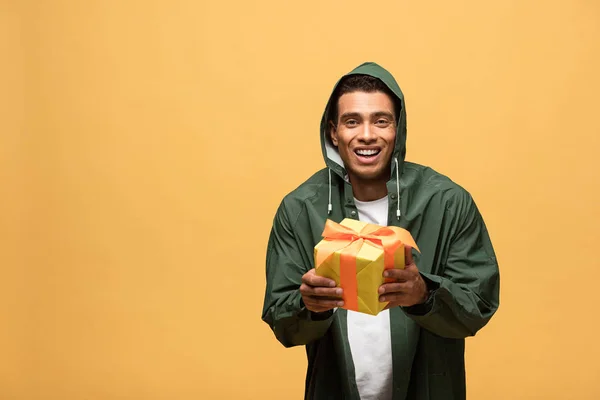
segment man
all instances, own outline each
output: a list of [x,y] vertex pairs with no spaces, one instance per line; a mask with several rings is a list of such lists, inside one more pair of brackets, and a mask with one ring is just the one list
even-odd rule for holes
[[[365,63],[342,78],[335,87],[322,118],[321,127],[322,150],[327,168],[321,170],[285,197],[276,213],[267,249],[267,283],[262,317],[285,347],[305,345],[308,359],[305,399],[433,399],[448,400],[465,398],[464,338],[473,335],[489,321],[499,306],[499,271],[494,251],[483,220],[471,196],[448,178],[427,167],[405,161],[406,127],[406,108],[402,92],[390,73],[374,63]],[[314,274],[313,248],[319,241],[327,218],[339,222],[346,217],[385,226],[398,226],[411,231],[421,253],[406,251],[406,268],[386,271],[394,281],[380,286],[380,300],[389,302],[387,309],[376,316],[343,310],[342,291],[333,281]]]

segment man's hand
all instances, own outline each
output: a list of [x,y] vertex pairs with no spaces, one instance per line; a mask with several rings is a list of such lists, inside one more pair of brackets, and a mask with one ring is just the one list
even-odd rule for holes
[[304,275],[303,274],[300,290],[305,307],[309,310],[318,313],[325,312],[334,308],[343,306],[343,302],[341,298],[343,292],[341,288],[335,288],[336,284],[334,280],[316,275],[315,269],[312,269]]
[[381,302],[389,302],[385,309],[400,306],[411,306],[425,302],[428,296],[428,290],[426,284],[413,260],[411,248],[407,246],[405,248],[405,269],[391,269],[384,271],[384,277],[395,279],[394,283],[386,283],[380,286],[379,291]]

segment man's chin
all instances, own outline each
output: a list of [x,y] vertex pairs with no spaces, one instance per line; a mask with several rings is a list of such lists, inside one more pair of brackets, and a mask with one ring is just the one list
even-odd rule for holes
[[349,173],[350,177],[357,181],[366,183],[369,182],[379,182],[383,181],[386,182],[387,180],[386,176],[384,172],[380,170],[370,171],[361,170],[357,170]]

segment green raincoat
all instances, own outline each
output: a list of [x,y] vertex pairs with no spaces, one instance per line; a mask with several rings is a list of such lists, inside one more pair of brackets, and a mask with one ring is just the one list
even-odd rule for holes
[[[398,124],[390,178],[387,184],[389,203],[388,224],[404,228],[411,232],[422,253],[413,254],[416,264],[432,292],[426,303],[410,307],[397,307],[390,309],[393,369],[393,399],[430,399],[449,400],[465,398],[464,338],[474,335],[489,321],[499,306],[499,273],[496,257],[484,222],[470,194],[448,178],[427,167],[405,161],[406,147],[406,109],[402,92],[390,73],[375,63],[365,63],[349,73],[370,75],[383,81],[400,100],[401,110]],[[320,240],[327,217],[339,223],[344,218],[359,219],[352,190],[338,152],[327,139],[327,117],[331,99],[325,110],[321,124],[321,145],[327,168],[318,172],[284,198],[276,213],[268,244],[266,266],[266,289],[262,319],[270,326],[278,340],[286,347],[305,345],[308,359],[305,399],[359,399],[352,357],[347,337],[347,311],[340,309],[323,314],[314,314],[304,307],[299,290],[302,276],[314,267],[313,248]]]

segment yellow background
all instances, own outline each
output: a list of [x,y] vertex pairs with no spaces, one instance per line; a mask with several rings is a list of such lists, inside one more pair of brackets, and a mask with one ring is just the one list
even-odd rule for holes
[[600,4],[596,1],[325,1],[124,1],[0,1],[0,230],[0,399],[301,399],[306,364],[303,348],[283,349],[260,318],[264,285],[264,252],[272,218],[281,198],[321,166],[317,124],[335,79],[364,61],[376,61],[395,74],[408,99],[408,159],[434,167],[467,188],[475,198],[487,222],[502,268],[502,306],[493,321],[467,344],[469,399],[600,399],[600,347],[598,343],[599,218],[600,182],[598,97],[600,90]]

